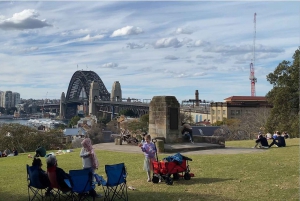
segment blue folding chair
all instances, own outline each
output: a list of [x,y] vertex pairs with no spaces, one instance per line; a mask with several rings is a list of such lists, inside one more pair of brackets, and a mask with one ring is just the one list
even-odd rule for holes
[[72,199],[75,200],[81,201],[86,200],[91,200],[89,199],[95,200],[95,197],[90,196],[89,193],[89,192],[95,188],[95,185],[93,181],[93,173],[86,169],[81,169],[83,170],[70,170],[69,173],[71,179],[65,179],[66,184],[71,188],[72,194]]
[[40,183],[39,178],[39,173],[38,171],[34,171],[32,166],[26,165],[27,173],[28,192],[29,201],[38,200],[43,200],[47,197],[45,197],[45,193],[47,189],[47,187],[46,187]]
[[105,195],[105,200],[112,201],[117,200],[121,200],[128,201],[128,198],[126,180],[127,174],[126,169],[124,163],[120,163],[120,164],[109,165],[105,165],[105,170],[107,177],[107,181],[102,183],[103,188]]

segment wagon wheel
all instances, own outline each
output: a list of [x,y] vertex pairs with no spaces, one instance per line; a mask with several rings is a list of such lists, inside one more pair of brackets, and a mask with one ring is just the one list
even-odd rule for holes
[[173,185],[173,179],[169,177],[166,177],[165,181],[167,185]]
[[180,176],[179,177],[179,173],[174,173],[173,176],[173,180],[175,181],[179,180]]
[[157,176],[153,176],[152,178],[152,182],[155,183],[159,183],[159,177]]
[[190,180],[191,178],[191,176],[187,171],[184,175],[184,179],[186,180]]

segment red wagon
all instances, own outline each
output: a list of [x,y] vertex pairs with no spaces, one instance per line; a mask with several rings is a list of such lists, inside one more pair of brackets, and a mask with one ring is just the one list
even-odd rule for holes
[[[153,173],[152,182],[154,183],[158,183],[160,178],[164,179],[166,184],[168,185],[172,185],[174,180],[178,180],[181,176],[182,177],[186,180],[190,180],[191,179],[190,170],[188,163],[188,161],[192,161],[193,160],[189,158],[178,153],[176,155],[178,156],[174,158],[180,158],[180,160],[167,161],[168,157],[161,161],[158,161],[157,153],[156,152],[156,157],[157,161],[153,161],[152,163],[153,167]],[[170,177],[173,175],[173,178]]]

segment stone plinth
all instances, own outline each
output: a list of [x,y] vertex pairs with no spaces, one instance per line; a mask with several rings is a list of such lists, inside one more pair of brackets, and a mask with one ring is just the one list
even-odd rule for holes
[[161,137],[165,138],[165,143],[175,143],[181,141],[181,136],[179,128],[180,124],[180,105],[175,96],[154,96],[150,102],[149,111],[149,133],[152,138]]

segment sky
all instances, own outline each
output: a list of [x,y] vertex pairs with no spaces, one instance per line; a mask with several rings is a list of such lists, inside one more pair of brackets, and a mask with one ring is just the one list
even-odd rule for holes
[[[195,90],[199,91],[200,100],[219,102],[230,96],[251,96],[251,86],[249,78],[251,61],[255,58],[256,96],[264,96],[272,89],[272,85],[267,81],[266,76],[275,70],[278,64],[284,60],[292,61],[292,56],[300,44],[300,6],[298,2],[250,1],[139,1],[54,1],[50,2],[0,1],[0,91],[8,91],[19,92],[23,99],[31,98],[36,99],[59,99],[62,92],[66,93],[72,76],[77,70],[90,70],[97,73],[110,93],[114,81],[119,81],[121,85],[123,98],[150,99],[154,96],[175,96],[179,102],[183,100],[195,98]],[[254,13],[256,13],[256,29],[254,29]],[[256,37],[254,46],[254,30],[256,30]],[[255,46],[255,54],[252,53]]]

